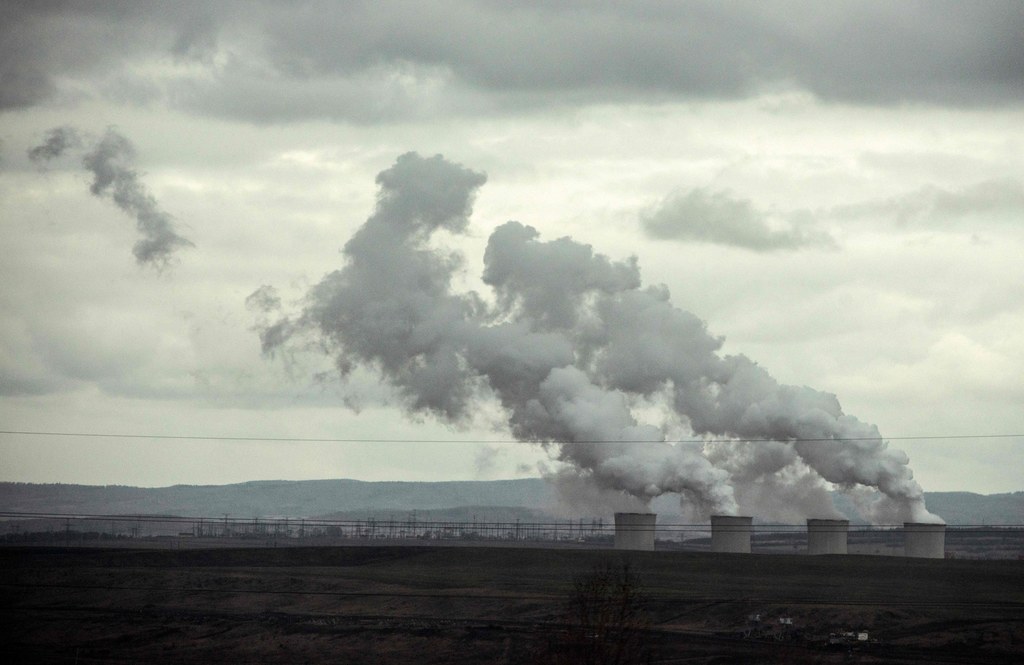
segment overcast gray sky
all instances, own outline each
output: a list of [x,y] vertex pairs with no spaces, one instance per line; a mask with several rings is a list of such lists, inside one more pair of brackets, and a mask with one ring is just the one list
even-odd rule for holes
[[[427,413],[408,416],[401,396],[367,366],[340,380],[332,358],[312,347],[260,354],[261,309],[245,302],[259,287],[272,284],[284,310],[300,311],[312,286],[346,263],[341,248],[376,209],[379,174],[411,150],[484,174],[464,234],[434,239],[464,257],[452,287],[494,303],[496,295],[482,280],[488,236],[510,219],[532,226],[545,242],[568,236],[615,262],[635,260],[644,285],[666,285],[674,305],[701,318],[726,354],[745,354],[781,382],[836,394],[844,412],[876,426],[910,457],[910,465],[924,489],[999,492],[1023,489],[1024,439],[910,440],[905,437],[1024,433],[1024,6],[1019,2],[555,2],[5,2],[0,11],[0,418],[4,430],[197,436],[508,441],[507,417],[495,399],[455,427]],[[547,454],[526,444],[291,443],[48,437],[0,434],[0,480],[155,485],[337,477],[424,480],[534,476]],[[638,418],[655,406],[635,403]]]

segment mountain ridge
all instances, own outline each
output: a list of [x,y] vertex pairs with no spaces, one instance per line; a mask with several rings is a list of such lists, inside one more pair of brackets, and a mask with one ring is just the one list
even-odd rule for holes
[[[286,480],[258,480],[222,485],[197,485],[181,484],[157,488],[147,488],[124,485],[81,485],[77,484],[0,482],[0,510],[7,512],[118,514],[232,515],[238,517],[288,516],[305,517],[341,514],[429,511],[448,511],[453,515],[463,515],[475,510],[485,520],[491,512],[508,515],[517,510],[525,514],[561,514],[556,488],[542,478],[504,480],[416,481],[363,481],[354,479]],[[952,525],[977,524],[1018,524],[1024,521],[1024,491],[986,495],[969,492],[926,492],[928,507]],[[674,498],[654,502],[654,511],[665,514],[673,512]],[[848,514],[851,509],[838,495],[836,507]],[[853,522],[862,521],[851,513]]]

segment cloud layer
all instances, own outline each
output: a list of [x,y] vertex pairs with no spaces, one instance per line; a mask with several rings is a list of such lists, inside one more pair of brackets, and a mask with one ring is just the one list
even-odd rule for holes
[[215,115],[266,123],[325,117],[365,122],[487,110],[502,113],[518,108],[616,102],[640,95],[652,101],[737,98],[781,87],[795,87],[827,100],[883,105],[911,101],[971,107],[1016,102],[1024,88],[1024,18],[1015,2],[959,3],[851,3],[785,2],[780,5],[746,2],[532,4],[527,6],[468,0],[449,0],[416,7],[391,2],[201,3],[88,3],[59,7],[48,3],[8,2],[0,15],[4,45],[0,108],[23,108],[54,101],[97,96],[140,104],[160,103]]

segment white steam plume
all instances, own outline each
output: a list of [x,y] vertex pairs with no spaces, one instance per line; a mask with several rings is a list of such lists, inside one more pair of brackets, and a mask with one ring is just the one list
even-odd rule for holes
[[[510,221],[496,228],[487,244],[483,280],[494,292],[490,301],[473,292],[457,293],[451,289],[452,276],[462,263],[459,255],[432,248],[428,241],[437,230],[460,233],[467,228],[473,197],[486,177],[441,158],[407,153],[376,178],[380,189],[376,210],[344,247],[345,264],[310,290],[302,313],[263,324],[260,338],[268,355],[298,334],[311,334],[331,352],[342,375],[361,365],[374,368],[402,395],[409,410],[432,413],[454,423],[465,419],[479,400],[497,398],[507,414],[509,428],[517,439],[545,444],[556,458],[573,466],[572,481],[586,480],[602,491],[615,490],[645,502],[664,493],[677,493],[697,502],[701,513],[737,513],[736,487],[741,497],[792,487],[803,502],[827,502],[824,480],[842,487],[871,486],[885,494],[873,516],[932,521],[903,453],[888,448],[875,427],[843,414],[836,397],[806,388],[781,385],[745,356],[719,356],[722,339],[709,335],[701,319],[672,305],[666,287],[642,287],[636,259],[618,263],[567,237],[543,242],[534,228]],[[681,425],[697,434],[763,442],[701,445],[666,442],[666,433]],[[638,423],[633,407],[640,402],[668,404],[664,417],[656,424]],[[804,506],[808,513],[833,513],[830,502],[824,507]],[[263,301],[271,291],[263,286],[250,301]]]

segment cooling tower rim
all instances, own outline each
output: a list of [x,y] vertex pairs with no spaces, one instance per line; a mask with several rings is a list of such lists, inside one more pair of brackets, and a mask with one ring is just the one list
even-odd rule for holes
[[846,519],[824,518],[807,518],[806,521],[808,526],[849,526],[850,520]]
[[737,524],[748,524],[752,523],[753,517],[749,516],[723,515],[711,515],[710,519],[712,523],[720,523],[724,524],[728,523]]
[[943,522],[942,523],[928,522],[904,522],[902,526],[906,529],[923,530],[944,530],[947,528],[947,524]]
[[619,515],[626,516],[646,516],[657,515],[657,513],[651,512],[615,512],[614,515],[619,516]]

